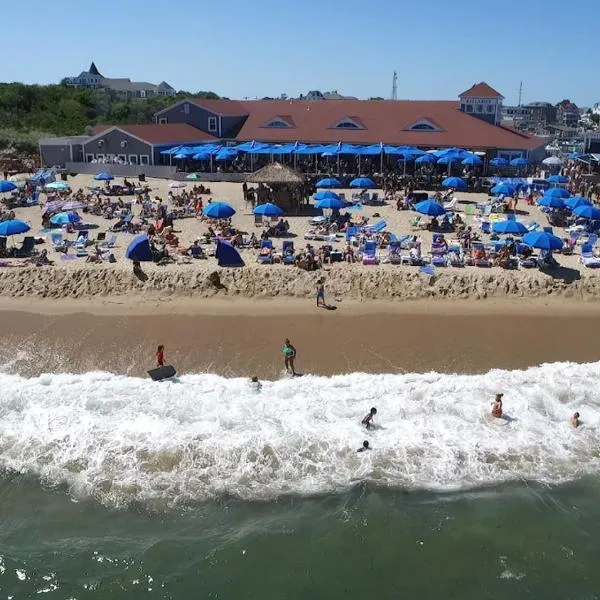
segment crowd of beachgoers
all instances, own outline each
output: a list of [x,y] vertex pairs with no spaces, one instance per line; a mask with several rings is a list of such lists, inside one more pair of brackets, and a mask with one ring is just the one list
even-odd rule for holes
[[[125,258],[127,247],[136,236],[146,235],[152,248],[152,266],[143,264],[143,271],[173,265],[204,265],[216,269],[215,250],[217,240],[226,241],[236,249],[247,266],[298,268],[309,272],[361,266],[398,265],[431,275],[444,268],[551,269],[560,266],[576,269],[600,266],[600,249],[596,246],[600,191],[588,182],[578,164],[567,164],[547,185],[489,182],[484,193],[446,186],[436,191],[420,189],[417,179],[382,177],[367,189],[350,188],[344,180],[326,190],[315,186],[315,180],[295,190],[299,203],[294,211],[257,214],[259,207],[281,200],[281,192],[262,185],[151,180],[145,183],[107,177],[99,181],[88,175],[79,175],[41,187],[23,179],[16,190],[3,194],[0,218],[0,264],[4,267],[109,265],[130,271],[133,263]],[[338,197],[344,205],[334,210],[316,210],[313,195],[319,189],[318,199]],[[533,232],[560,240],[560,247],[529,244],[524,237]],[[1,228],[11,222],[25,223],[23,230],[8,231]],[[212,210],[218,206],[229,206],[229,211]]]

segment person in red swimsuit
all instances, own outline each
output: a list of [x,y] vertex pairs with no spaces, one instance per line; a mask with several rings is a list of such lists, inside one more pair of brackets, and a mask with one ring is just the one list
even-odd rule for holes
[[164,365],[164,347],[163,345],[159,345],[157,349],[156,355],[157,367],[163,367]]

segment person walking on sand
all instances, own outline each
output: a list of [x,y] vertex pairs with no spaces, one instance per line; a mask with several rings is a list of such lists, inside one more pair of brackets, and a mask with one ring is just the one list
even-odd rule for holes
[[326,308],[327,306],[325,299],[325,292],[323,279],[318,279],[316,287],[316,306]]
[[497,418],[501,418],[503,414],[503,408],[502,401],[503,393],[497,393],[495,399],[492,403],[492,408],[491,412],[492,416]]
[[290,342],[290,340],[286,338],[283,348],[284,358],[284,362],[285,368],[287,372],[291,372],[292,375],[296,375],[294,364],[294,362],[297,352],[294,346]]
[[158,368],[163,367],[164,367],[164,345],[159,345],[156,352],[156,358],[157,366]]

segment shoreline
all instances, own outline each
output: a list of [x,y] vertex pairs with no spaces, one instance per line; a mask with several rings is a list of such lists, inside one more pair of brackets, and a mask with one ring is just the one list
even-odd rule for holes
[[154,353],[158,344],[165,344],[167,363],[176,366],[178,373],[212,373],[228,377],[255,375],[262,379],[280,379],[283,368],[281,345],[287,336],[298,349],[297,370],[304,373],[327,376],[352,373],[397,374],[430,372],[472,374],[498,369],[524,369],[544,363],[561,362],[600,362],[600,350],[589,332],[600,326],[600,304],[558,298],[530,300],[445,301],[379,302],[342,302],[334,312],[315,308],[314,300],[282,299],[275,300],[223,299],[202,300],[183,298],[161,299],[147,298],[137,303],[134,298],[82,300],[1,299],[0,304],[0,363],[2,371],[30,377],[46,373],[77,373],[105,371],[121,375],[146,377],[146,371],[154,366]]

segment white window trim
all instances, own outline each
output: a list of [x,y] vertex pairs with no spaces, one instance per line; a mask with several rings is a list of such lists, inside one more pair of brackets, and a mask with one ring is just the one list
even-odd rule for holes
[[161,125],[168,124],[168,118],[166,117],[159,117],[158,122],[158,124],[163,124]]
[[[144,166],[149,166],[150,164],[150,155],[144,155],[139,155],[139,165]],[[144,158],[147,161],[145,162],[144,163]]]
[[[362,130],[367,129],[358,123],[350,117],[344,117],[332,125],[330,129],[356,130]],[[354,127],[344,127],[340,126],[344,123],[351,123]]]
[[86,153],[85,156],[85,162],[87,162],[88,163],[93,161],[94,159],[94,154],[92,153]]
[[[213,116],[209,116],[208,119],[207,124],[207,128],[209,133],[217,133],[218,129],[218,121],[217,117]],[[214,122],[214,127],[211,127],[211,122]]]
[[138,159],[138,155],[133,154],[129,154],[128,158],[128,162],[132,164],[136,164],[137,165],[139,161]]
[[126,162],[127,161],[127,157],[126,154],[118,154],[117,157],[118,160],[122,160]]
[[[409,125],[406,129],[406,131],[415,131],[420,133],[423,132],[427,133],[427,132],[431,133],[442,132],[443,130],[433,122],[426,118],[422,118]],[[415,129],[420,125],[426,125],[432,129]]]
[[[264,128],[274,128],[278,129],[293,128],[293,126],[286,120],[280,117],[274,117],[266,122],[261,126]],[[284,126],[273,126],[274,123],[282,123]]]

